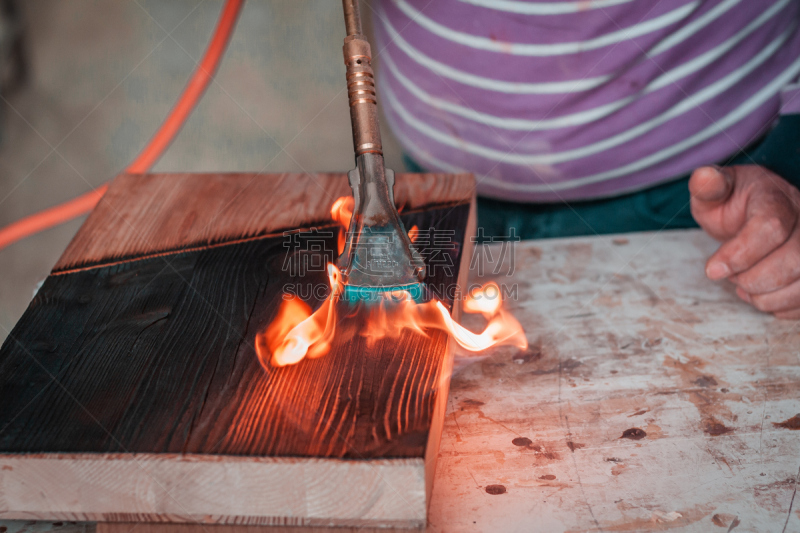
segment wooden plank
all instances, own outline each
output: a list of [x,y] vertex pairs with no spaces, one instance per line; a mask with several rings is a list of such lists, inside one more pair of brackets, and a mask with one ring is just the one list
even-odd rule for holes
[[[213,233],[201,227],[208,217],[176,214],[181,205],[196,206],[190,199],[218,197],[219,175],[176,181],[184,191],[148,210],[135,207],[151,200],[143,189],[122,193],[132,180],[126,175],[112,185],[113,198],[127,197],[130,227],[102,223],[95,212],[73,242],[90,242],[86,258],[68,250],[70,268],[51,274],[0,351],[0,396],[11,399],[0,404],[0,517],[100,520],[195,521],[246,524],[420,525],[424,524],[446,401],[451,353],[446,335],[434,332],[426,337],[406,332],[396,341],[385,340],[368,349],[360,336],[336,345],[328,355],[293,366],[263,371],[254,354],[255,334],[271,322],[287,283],[325,283],[324,272],[289,273],[282,267],[295,235],[275,235],[276,225],[242,230],[240,213]],[[402,216],[406,225],[452,232],[451,269],[436,268],[428,282],[446,288],[465,278],[474,224],[474,197],[468,194],[459,201],[440,202],[446,195],[429,197],[437,202],[427,208],[411,195]],[[177,245],[151,224],[167,215],[183,230],[188,245]],[[321,226],[314,237],[324,244],[318,258],[332,260],[337,238],[332,226]],[[266,176],[254,178],[273,185],[259,191],[269,198],[283,197],[292,184]],[[245,191],[255,180],[252,176],[232,176],[231,187]],[[471,178],[450,179],[462,192]],[[398,184],[429,179],[398,176]],[[154,239],[139,238],[138,226]]]

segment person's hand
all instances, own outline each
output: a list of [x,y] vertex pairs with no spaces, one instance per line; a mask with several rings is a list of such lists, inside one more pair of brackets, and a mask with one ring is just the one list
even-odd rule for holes
[[706,166],[694,170],[689,182],[692,216],[709,235],[722,242],[721,246],[706,262],[706,275],[713,280],[728,279],[736,285],[737,295],[758,309],[773,314],[779,318],[800,319],[800,197],[800,191],[777,175],[758,165],[747,165],[721,168]]

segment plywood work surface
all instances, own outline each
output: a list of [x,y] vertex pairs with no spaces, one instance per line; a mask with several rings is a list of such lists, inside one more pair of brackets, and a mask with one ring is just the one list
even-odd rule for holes
[[[518,299],[510,304],[526,330],[532,348],[522,355],[503,350],[478,358],[457,358],[429,518],[431,531],[500,531],[515,532],[604,531],[779,532],[800,531],[800,497],[796,497],[800,456],[800,323],[775,320],[740,301],[729,284],[708,282],[703,273],[704,262],[718,244],[698,230],[520,243],[514,254],[514,273],[507,278],[509,255],[502,270],[486,265],[484,277],[518,288]],[[494,244],[494,258],[500,257],[501,245]]]
[[[702,264],[717,244],[698,230],[519,243],[515,249],[513,272],[508,277],[511,255],[507,252],[501,269],[494,263],[502,254],[502,243],[476,249],[476,257],[488,250],[483,276],[477,275],[480,261],[474,261],[471,283],[494,279],[519,292],[509,304],[526,329],[532,348],[523,354],[505,348],[480,356],[458,356],[452,381],[427,530],[434,532],[478,532],[652,531],[727,532],[800,531],[800,498],[796,497],[800,456],[800,348],[800,323],[779,321],[740,302],[729,286],[705,280]],[[5,521],[9,533],[32,527],[20,522]],[[137,532],[132,526],[117,525],[114,533]]]

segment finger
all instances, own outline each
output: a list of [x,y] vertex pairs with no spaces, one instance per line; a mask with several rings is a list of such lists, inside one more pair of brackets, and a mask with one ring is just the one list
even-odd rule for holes
[[751,295],[770,293],[787,286],[800,279],[800,228],[796,228],[790,237],[785,243],[749,269],[729,278],[730,280],[743,290]]
[[714,166],[706,166],[697,168],[692,174],[689,181],[689,188],[692,199],[696,201],[698,208],[705,209],[717,207],[728,199],[733,191],[733,177],[729,170]]
[[784,311],[775,313],[774,315],[776,318],[790,320],[796,320],[800,319],[800,308],[789,311]]
[[[748,301],[757,309],[766,312],[773,313],[792,310],[800,307],[800,279],[781,289],[769,293],[748,295]],[[737,294],[739,294],[741,288],[737,288]]]
[[726,215],[724,205],[732,196],[735,186],[735,170],[709,166],[695,169],[689,181],[689,189],[691,197],[690,204],[692,215],[699,225],[716,240],[724,240],[732,237],[744,221],[744,211],[740,210],[740,215],[733,224],[728,220],[731,214]]
[[784,244],[790,236],[794,227],[793,215],[775,216],[768,216],[756,215],[749,219],[739,233],[733,238],[723,243],[720,247],[708,260],[706,266],[706,275],[713,280],[718,280],[747,270]]

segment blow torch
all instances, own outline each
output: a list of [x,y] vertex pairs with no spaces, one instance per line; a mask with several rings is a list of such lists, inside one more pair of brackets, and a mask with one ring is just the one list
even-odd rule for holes
[[348,175],[354,199],[354,208],[344,248],[337,264],[342,272],[344,289],[343,297],[350,302],[373,301],[398,291],[405,291],[413,300],[425,299],[425,264],[411,242],[399,217],[393,196],[394,172],[385,167],[379,125],[374,75],[371,63],[371,47],[362,31],[358,0],[342,0],[347,33],[343,48],[356,166]]

